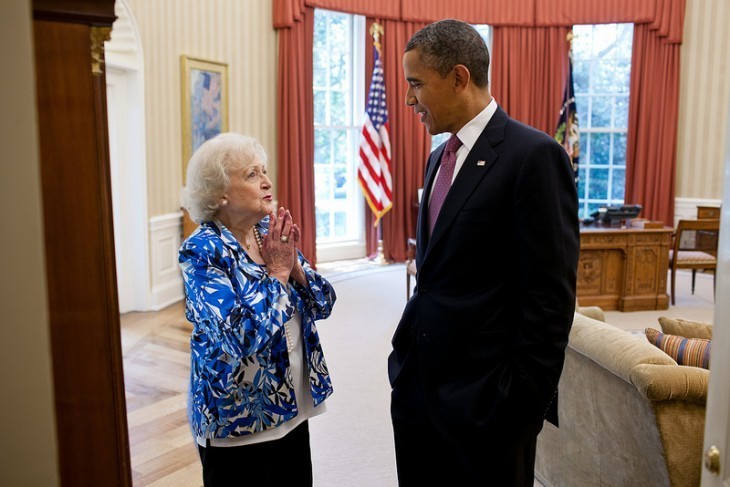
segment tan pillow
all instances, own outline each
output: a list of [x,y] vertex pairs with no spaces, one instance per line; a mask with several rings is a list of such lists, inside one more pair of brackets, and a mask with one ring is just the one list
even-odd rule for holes
[[669,317],[659,317],[658,320],[663,333],[673,335],[689,338],[700,338],[710,340],[712,339],[712,324],[704,322],[695,321]]
[[680,365],[684,365],[709,369],[709,365],[711,352],[711,341],[706,339],[681,337],[662,333],[652,328],[645,328],[645,334],[649,342],[663,351],[672,358]]

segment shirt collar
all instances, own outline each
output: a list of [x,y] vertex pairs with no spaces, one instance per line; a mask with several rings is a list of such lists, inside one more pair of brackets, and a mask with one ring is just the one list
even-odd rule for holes
[[485,108],[463,127],[456,134],[459,139],[467,150],[469,153],[482,133],[495,112],[497,108],[497,104],[494,98],[493,97]]

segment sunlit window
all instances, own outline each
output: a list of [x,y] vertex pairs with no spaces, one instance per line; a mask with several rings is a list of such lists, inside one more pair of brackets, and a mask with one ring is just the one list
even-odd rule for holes
[[364,236],[364,207],[362,193],[357,183],[357,171],[359,138],[364,110],[364,38],[365,18],[360,16],[316,9],[314,23],[313,71],[315,199],[318,257],[320,261],[359,257],[365,255]]
[[574,37],[573,48],[574,88],[579,119],[580,135],[580,161],[578,190],[580,206],[579,215],[583,219],[602,206],[620,204],[624,202],[627,136],[629,105],[629,91],[633,29],[633,24],[606,24],[602,25],[578,25],[573,28]]

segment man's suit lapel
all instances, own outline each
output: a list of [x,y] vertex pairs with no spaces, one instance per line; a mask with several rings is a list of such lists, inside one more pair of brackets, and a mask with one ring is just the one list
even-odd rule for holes
[[[452,185],[442,207],[432,235],[428,238],[427,212],[428,208],[421,212],[419,219],[420,230],[428,243],[423,259],[427,258],[430,250],[447,231],[455,217],[495,163],[498,157],[495,147],[504,139],[504,132],[509,119],[507,114],[498,106],[497,109],[465,160]],[[436,165],[429,169],[427,180],[430,188],[436,173]]]

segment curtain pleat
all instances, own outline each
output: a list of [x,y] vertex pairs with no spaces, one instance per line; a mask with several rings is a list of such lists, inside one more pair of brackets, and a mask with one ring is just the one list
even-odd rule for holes
[[634,29],[630,91],[631,98],[629,112],[625,202],[643,205],[642,217],[663,222],[670,227],[674,225],[674,209],[679,92],[680,44],[666,43],[647,24],[638,24]]
[[567,38],[569,27],[493,27],[492,77],[492,95],[510,116],[547,133],[553,136],[557,125],[559,109],[562,104],[563,93],[568,73],[568,59],[569,45]]
[[313,23],[314,11],[310,8],[305,8],[302,15],[302,20],[295,23],[289,28],[279,30],[279,56],[277,89],[279,106],[277,112],[277,196],[280,205],[290,209],[294,220],[300,227],[302,234],[299,248],[312,265],[316,265],[316,224],[314,198],[314,137],[313,114]]

